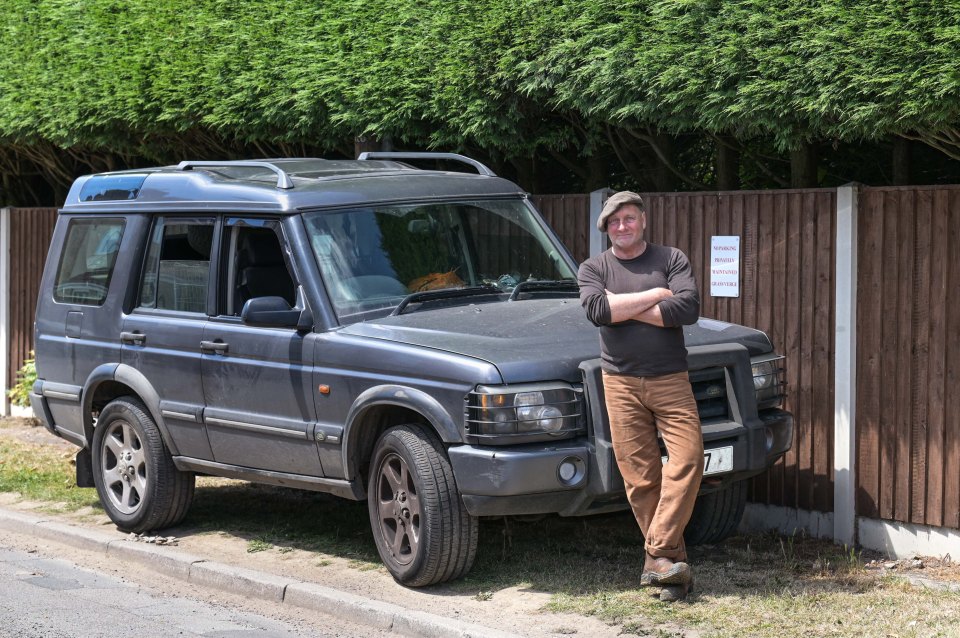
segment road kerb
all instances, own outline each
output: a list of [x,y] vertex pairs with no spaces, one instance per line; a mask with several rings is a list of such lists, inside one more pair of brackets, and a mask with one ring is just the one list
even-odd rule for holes
[[124,539],[113,539],[109,544],[107,550],[108,557],[115,555],[133,561],[151,568],[165,575],[186,581],[190,579],[191,566],[205,560],[201,557],[171,548],[140,543]]
[[45,520],[38,522],[34,528],[34,535],[49,540],[56,541],[66,535],[70,537],[72,546],[83,550],[106,553],[108,544],[114,539],[110,534],[93,530],[75,527],[54,521]]
[[32,536],[36,535],[36,528],[40,523],[48,521],[50,519],[40,518],[33,515],[25,514],[20,512],[5,510],[0,510],[3,513],[0,516],[0,529],[4,529],[11,532]]
[[402,635],[420,638],[446,638],[453,636],[460,638],[518,638],[516,634],[507,633],[481,626],[420,611],[406,611],[397,617],[393,627],[393,631]]
[[249,597],[278,602],[283,602],[284,592],[287,586],[298,581],[262,572],[228,565],[211,561],[204,561],[191,565],[189,576],[190,582],[223,590]]
[[296,583],[288,586],[284,598],[284,603],[325,612],[340,617],[398,634],[419,638],[518,638],[516,634],[512,634],[477,625],[424,612],[411,610],[398,605],[368,599],[312,583]]
[[171,547],[138,543],[109,533],[86,529],[25,513],[0,508],[0,530],[43,539],[104,554],[120,556],[177,579],[248,597],[279,602],[346,619],[355,623],[418,638],[521,638],[517,635],[348,593],[324,586],[215,562]]
[[378,629],[387,630],[392,629],[397,615],[408,610],[397,605],[373,600],[358,596],[313,583],[298,582],[287,586],[283,603],[299,607],[320,611],[367,625]]

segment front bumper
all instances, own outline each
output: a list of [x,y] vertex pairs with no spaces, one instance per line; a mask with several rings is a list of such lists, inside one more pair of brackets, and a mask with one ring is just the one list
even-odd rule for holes
[[[624,486],[613,451],[603,398],[598,360],[581,363],[590,425],[587,437],[572,440],[504,447],[463,445],[450,448],[449,455],[460,492],[468,511],[475,516],[525,515],[556,513],[567,517],[620,510],[627,508]],[[728,387],[732,398],[729,419],[704,421],[702,428],[705,453],[733,459],[712,473],[709,463],[699,493],[708,493],[762,472],[791,447],[793,435],[793,415],[777,408],[756,412],[748,356],[736,346],[716,347],[698,362],[704,366],[726,361]]]

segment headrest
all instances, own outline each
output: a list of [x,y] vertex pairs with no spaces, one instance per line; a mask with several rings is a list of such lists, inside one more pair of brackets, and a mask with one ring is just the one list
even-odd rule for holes
[[278,239],[272,230],[258,230],[244,233],[239,251],[245,266],[274,266],[283,264],[283,257]]

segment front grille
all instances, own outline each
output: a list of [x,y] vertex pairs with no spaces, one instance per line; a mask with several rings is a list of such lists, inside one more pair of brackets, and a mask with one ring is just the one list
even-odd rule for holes
[[689,376],[694,395],[697,402],[700,421],[713,420],[728,420],[730,416],[727,392],[726,374],[724,368],[716,367],[690,371]]

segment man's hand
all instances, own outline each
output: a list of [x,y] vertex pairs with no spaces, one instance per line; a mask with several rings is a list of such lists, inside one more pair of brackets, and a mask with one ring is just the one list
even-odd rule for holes
[[660,326],[664,325],[657,303],[674,295],[668,288],[654,288],[643,292],[615,294],[605,289],[611,312],[611,322],[617,323],[632,319]]

